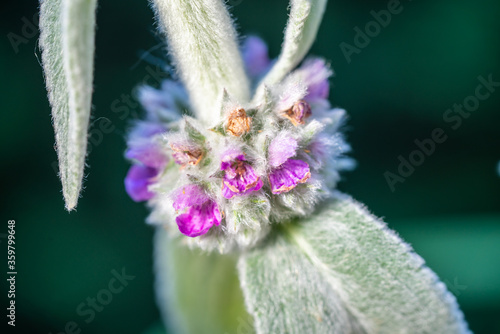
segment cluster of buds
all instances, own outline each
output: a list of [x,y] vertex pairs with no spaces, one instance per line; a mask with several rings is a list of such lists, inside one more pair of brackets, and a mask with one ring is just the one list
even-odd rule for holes
[[[338,130],[344,119],[344,110],[330,107],[328,100],[330,70],[323,59],[314,58],[306,61],[277,85],[266,87],[262,98],[255,102],[241,102],[222,91],[220,102],[220,114],[214,116],[212,124],[203,123],[190,116],[190,109],[187,97],[181,85],[167,80],[159,90],[144,86],[140,91],[139,99],[147,112],[146,119],[136,123],[129,137],[126,157],[134,162],[125,180],[127,192],[136,201],[147,200],[153,211],[147,220],[151,223],[164,225],[173,234],[180,233],[187,236],[186,240],[205,249],[219,249],[222,253],[235,248],[251,247],[268,234],[272,226],[310,213],[317,202],[329,195],[339,178],[338,171],[349,167],[353,163],[342,155],[350,149]],[[271,62],[266,54],[261,51],[266,46],[259,38],[253,37],[247,39],[243,54],[249,76],[257,80],[267,71]]]

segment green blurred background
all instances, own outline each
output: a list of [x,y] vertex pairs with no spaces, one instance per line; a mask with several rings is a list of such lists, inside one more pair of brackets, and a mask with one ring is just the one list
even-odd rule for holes
[[[346,130],[359,168],[345,175],[339,188],[364,203],[375,215],[380,216],[421,254],[458,299],[472,330],[476,333],[500,333],[500,177],[496,169],[500,158],[500,88],[487,99],[455,130],[443,120],[444,111],[474,94],[479,75],[500,82],[500,3],[496,0],[422,0],[401,2],[402,12],[392,16],[391,22],[348,62],[339,45],[343,42],[354,45],[355,27],[363,29],[373,18],[369,11],[387,9],[388,1],[362,1],[330,0],[316,43],[310,52],[328,58],[337,74],[332,81],[331,102],[348,110],[350,117]],[[17,279],[17,319],[15,333],[60,333],[70,321],[76,322],[84,333],[139,333],[159,327],[159,315],[154,301],[152,262],[152,228],[143,224],[148,211],[143,204],[132,202],[125,193],[122,183],[129,164],[122,158],[125,147],[124,138],[130,120],[142,114],[134,100],[134,87],[141,83],[157,84],[160,75],[153,56],[140,60],[145,51],[161,44],[147,1],[102,0],[99,6],[92,119],[92,149],[87,160],[85,188],[76,212],[68,213],[64,210],[60,183],[52,166],[56,158],[50,112],[39,62],[38,37],[31,24],[36,22],[37,0],[1,2],[0,62],[2,109],[0,127],[2,198],[0,241],[1,267],[5,269],[7,220],[16,219]],[[268,41],[272,56],[278,55],[287,14],[287,0],[231,0],[241,35],[256,33]],[[429,138],[434,128],[443,128],[448,138],[392,193],[384,177],[385,171],[397,172],[399,154],[406,158],[416,149],[414,140]],[[77,306],[107,287],[113,270],[120,271],[136,277],[88,324],[76,311]],[[6,305],[6,281],[2,277],[2,310]],[[156,48],[152,53],[161,57],[161,49]]]

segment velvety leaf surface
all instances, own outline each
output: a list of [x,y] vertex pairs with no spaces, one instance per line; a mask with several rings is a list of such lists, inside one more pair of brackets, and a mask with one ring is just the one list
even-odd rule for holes
[[414,253],[411,248],[361,205],[345,195],[337,194],[334,199],[324,206],[312,217],[283,227],[262,247],[244,255],[239,262],[240,277],[248,310],[255,318],[256,333],[461,333],[469,332],[454,298],[431,270],[425,266],[423,259]]
[[278,83],[300,63],[311,47],[316,37],[327,2],[327,0],[290,0],[290,12],[281,52],[277,61],[270,71],[262,80],[257,92],[257,97],[261,98],[263,93],[264,85],[270,85]]
[[75,208],[81,188],[83,176],[87,143],[87,130],[90,116],[92,89],[96,0],[43,0],[40,6],[40,45],[42,49],[42,58],[47,89],[51,106],[59,163],[59,170],[67,211]]
[[197,250],[191,250],[186,245],[182,245],[176,240],[171,240],[164,229],[158,228],[156,232],[155,243],[155,264],[157,299],[164,322],[169,328],[169,333],[204,333],[211,334],[240,333],[249,334],[254,333],[253,326],[253,320],[245,309],[236,269],[236,260],[235,256],[221,255],[214,253],[207,254]]
[[168,38],[169,50],[178,71],[189,93],[191,101],[198,117],[205,121],[210,121],[214,119],[224,89],[242,103],[249,99],[249,85],[238,48],[237,35],[228,12],[222,0],[202,0],[198,1],[180,0],[153,0],[159,21]]

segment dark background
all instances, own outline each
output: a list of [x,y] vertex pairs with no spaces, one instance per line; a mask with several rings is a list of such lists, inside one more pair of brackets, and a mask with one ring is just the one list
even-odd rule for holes
[[[343,42],[354,45],[355,27],[362,29],[373,19],[369,11],[387,9],[388,1],[331,0],[316,42],[310,53],[329,58],[337,76],[332,80],[331,102],[348,110],[350,117],[346,131],[359,167],[354,172],[346,173],[339,188],[364,203],[409,242],[454,293],[474,333],[500,333],[500,177],[497,171],[500,158],[500,88],[454,130],[443,119],[444,111],[474,94],[479,75],[500,82],[500,3],[496,0],[433,0],[401,1],[402,13],[392,16],[390,24],[347,62],[339,46]],[[85,333],[154,333],[159,327],[159,315],[154,302],[152,263],[152,228],[143,224],[148,211],[144,205],[131,202],[122,185],[129,164],[123,158],[125,133],[130,120],[142,114],[135,102],[127,104],[123,98],[134,95],[134,87],[145,82],[157,84],[150,74],[155,72],[157,58],[149,56],[142,62],[139,57],[162,41],[155,32],[152,13],[146,1],[100,1],[97,18],[95,77],[91,131],[94,130],[87,162],[85,187],[76,212],[68,213],[64,210],[60,183],[52,166],[56,158],[50,112],[39,61],[38,36],[26,22],[36,23],[37,1],[5,1],[1,2],[0,87],[2,106],[0,132],[2,193],[0,243],[2,261],[2,315],[6,307],[5,269],[7,220],[16,219],[17,287],[16,299],[17,313],[15,333],[61,333],[68,322],[75,321]],[[269,43],[272,56],[278,55],[286,19],[287,0],[231,0],[241,35],[257,33]],[[442,128],[448,137],[406,180],[391,191],[384,177],[386,171],[397,173],[399,155],[406,158],[417,148],[413,140],[430,138],[434,128]],[[136,277],[88,324],[75,311],[78,305],[107,287],[114,269]],[[112,131],[99,130],[106,122],[112,122]],[[14,33],[22,43],[13,45],[9,39]],[[151,52],[161,57],[161,48]]]

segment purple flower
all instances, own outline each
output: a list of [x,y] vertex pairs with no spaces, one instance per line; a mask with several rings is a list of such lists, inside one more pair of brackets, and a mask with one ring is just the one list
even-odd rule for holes
[[214,225],[219,225],[221,221],[222,217],[217,204],[208,197],[200,186],[194,185],[187,185],[177,190],[174,194],[174,199],[173,206],[175,210],[183,210],[184,212],[176,217],[176,221],[179,228],[180,232],[189,237],[196,237],[205,234]]
[[161,146],[157,143],[148,141],[140,141],[131,143],[130,148],[126,151],[125,156],[128,159],[132,160],[136,160],[140,162],[145,166],[154,168],[158,169],[162,169],[167,164],[168,160],[167,156],[163,151]]
[[139,122],[131,132],[128,143],[129,147],[125,154],[126,158],[137,162],[139,164],[134,164],[129,170],[125,179],[125,184],[126,190],[130,197],[136,202],[148,200],[155,195],[148,190],[149,185],[153,183],[156,177],[168,162],[168,158],[161,146],[150,138],[166,130],[163,126],[150,122]]
[[247,71],[250,77],[256,78],[260,76],[266,72],[270,65],[270,60],[268,54],[268,49],[266,44],[263,40],[258,37],[254,36],[249,36],[245,41],[242,48],[242,53],[244,62],[246,66]]
[[305,183],[311,176],[309,165],[305,162],[301,160],[288,159],[285,163],[276,169],[271,172],[269,176],[269,180],[271,185],[271,190],[273,194],[280,194],[289,191],[294,188],[300,183]]
[[290,158],[296,155],[296,150],[298,146],[297,140],[291,136],[287,134],[280,134],[272,140],[269,146],[268,151],[268,160],[271,167],[276,168],[283,164]]
[[244,154],[236,150],[228,150],[223,155],[221,166],[221,170],[225,171],[223,182],[222,194],[226,199],[230,199],[236,195],[243,195],[253,191],[257,191],[261,189],[263,185],[261,178],[256,175],[254,170],[245,160]]
[[141,104],[148,113],[148,119],[155,121],[171,121],[177,119],[182,112],[188,99],[186,91],[182,85],[174,81],[168,80],[164,80],[161,85],[161,89],[157,89],[147,86],[140,87],[138,94],[138,98]]
[[165,127],[160,124],[152,122],[141,121],[136,123],[134,127],[131,131],[129,135],[128,145],[130,146],[130,144],[137,140],[148,139],[157,134],[162,133],[166,131]]
[[329,92],[329,84],[328,79],[332,73],[328,67],[323,59],[317,58],[312,58],[305,61],[298,71],[301,73],[304,82],[308,88],[308,93],[305,97],[305,100],[309,102],[314,102],[318,100],[323,100],[328,98]]
[[148,190],[149,185],[153,183],[155,178],[158,174],[158,170],[154,168],[149,167],[140,165],[133,165],[129,170],[125,179],[125,187],[128,194],[133,200],[137,202],[144,201],[148,200],[154,196],[154,193]]
[[321,168],[323,164],[331,153],[332,141],[327,137],[322,136],[312,141],[305,152],[307,153],[307,159],[313,169],[317,169]]
[[301,160],[289,159],[296,155],[296,150],[298,146],[297,140],[286,134],[277,137],[270,143],[268,153],[268,159],[269,163],[273,168],[269,175],[269,181],[271,185],[271,190],[273,194],[280,194],[289,191],[294,188],[300,183],[306,182],[311,176],[309,165],[305,162]]

